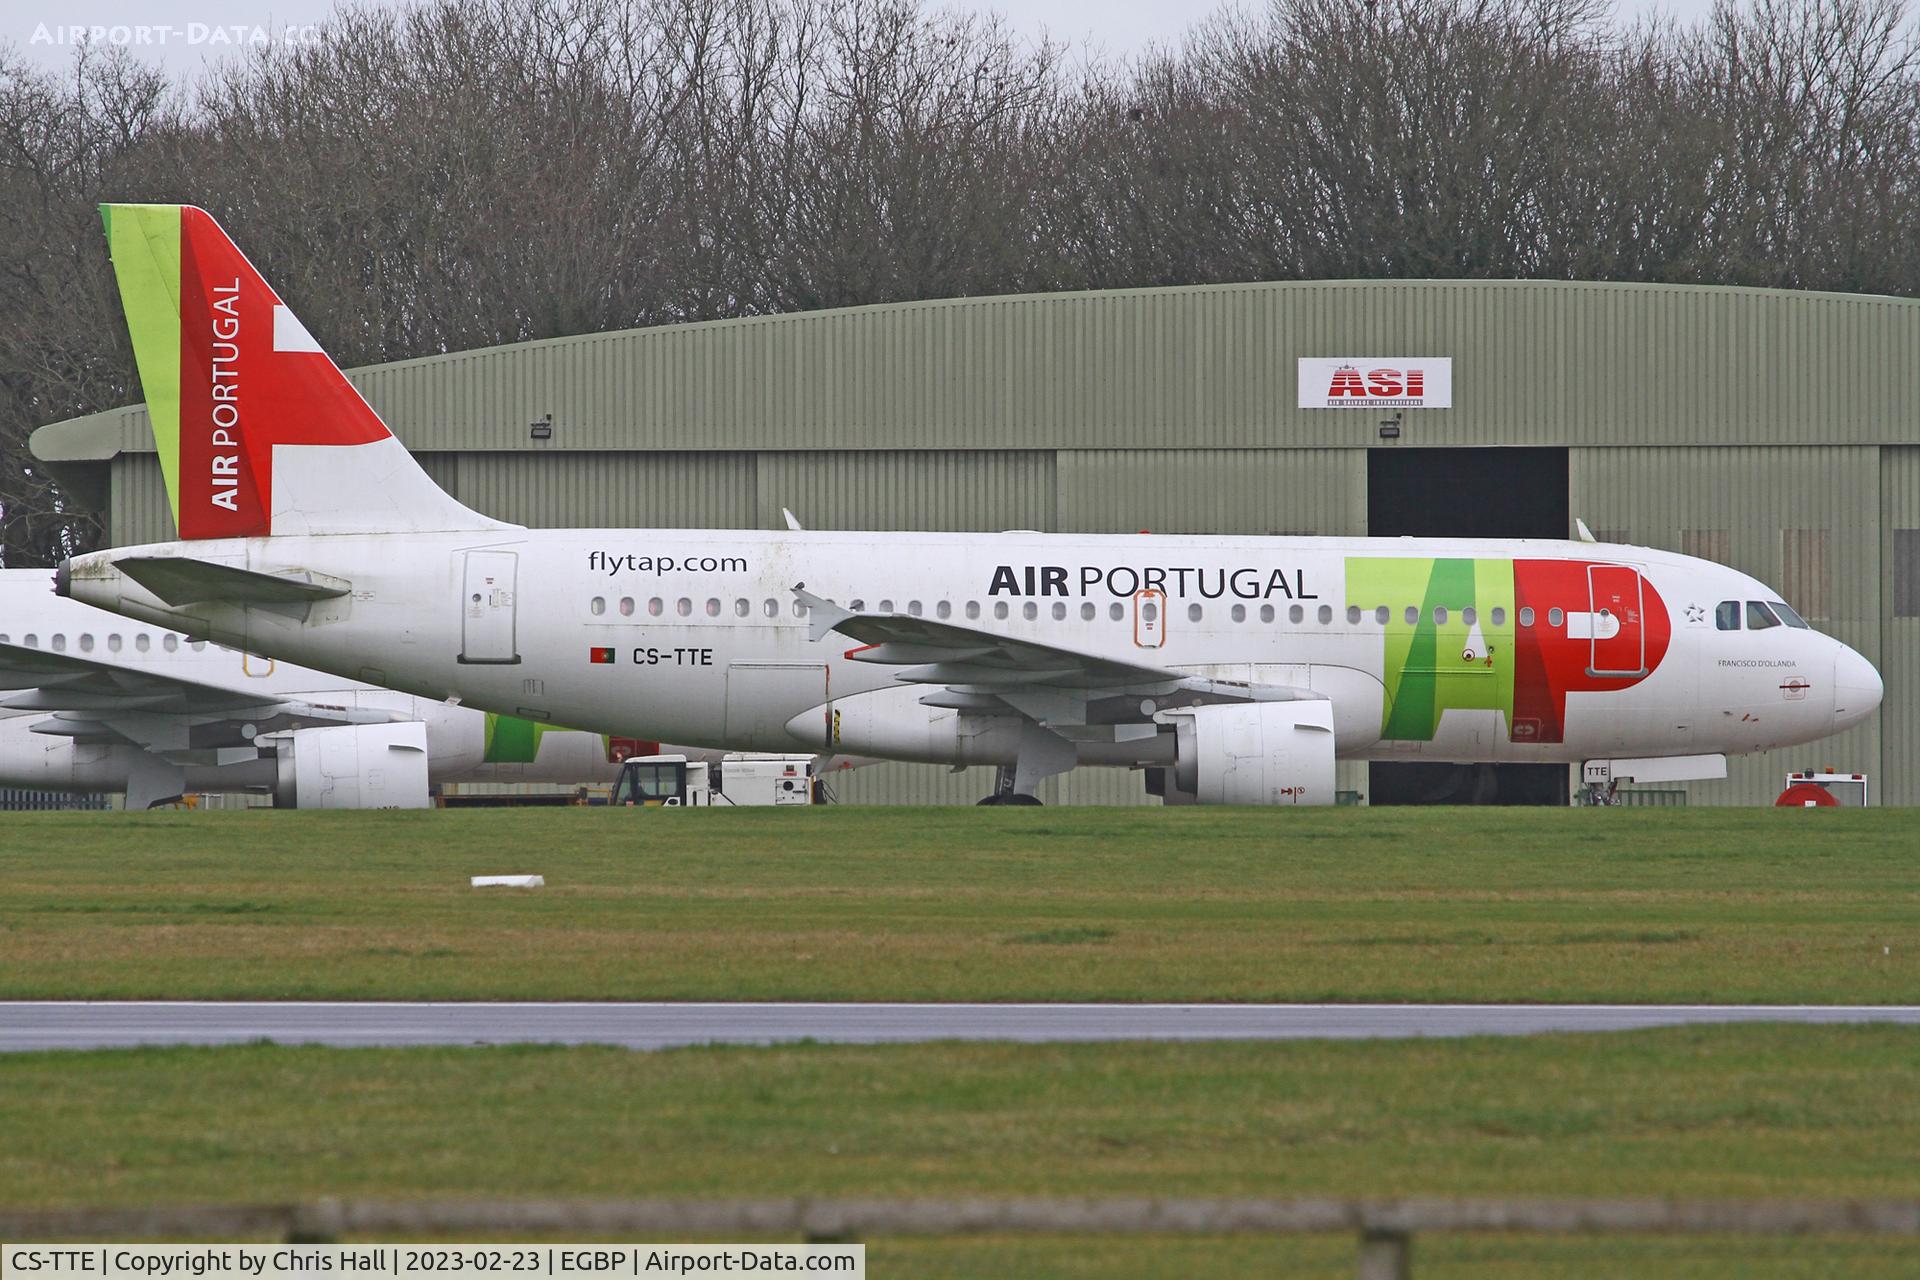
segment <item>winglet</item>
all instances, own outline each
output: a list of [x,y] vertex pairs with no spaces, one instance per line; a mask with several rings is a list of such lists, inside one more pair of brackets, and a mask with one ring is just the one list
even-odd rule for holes
[[810,639],[817,642],[823,639],[842,623],[857,616],[855,613],[805,590],[805,583],[798,583],[791,589],[796,600],[807,607],[810,627]]
[[1583,520],[1576,518],[1574,522],[1577,540],[1588,543],[1594,543],[1598,541]]

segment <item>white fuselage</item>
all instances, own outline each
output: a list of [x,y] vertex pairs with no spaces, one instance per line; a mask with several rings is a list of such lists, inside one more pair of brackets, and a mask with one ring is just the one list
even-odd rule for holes
[[[376,718],[421,721],[427,732],[429,778],[434,782],[607,783],[618,773],[600,733],[548,730],[518,751],[507,748],[503,733],[492,736],[494,757],[526,757],[489,760],[488,716],[482,710],[371,685],[187,636],[164,625],[148,625],[52,594],[52,575],[45,571],[0,571],[0,643],[81,659],[136,676],[145,675],[257,697],[262,714],[284,701],[379,714]],[[128,742],[85,740],[44,731],[51,714],[44,709],[0,709],[0,786],[91,792],[123,792],[142,747]],[[186,783],[192,791],[258,790],[273,787],[276,767],[271,757],[220,764],[204,761],[186,765]],[[145,715],[137,690],[130,690],[125,714],[136,728]],[[121,713],[108,702],[86,714],[110,723]],[[13,690],[34,686],[34,676],[16,676],[5,682]]]
[[[1007,763],[1013,748],[989,727],[970,733],[963,713],[922,705],[925,686],[902,684],[895,669],[849,659],[844,636],[813,638],[795,586],[857,611],[911,614],[1039,643],[1234,682],[1301,689],[1332,700],[1338,755],[1347,758],[1542,762],[1749,752],[1818,739],[1866,718],[1880,700],[1879,676],[1857,652],[1804,625],[1726,628],[1715,621],[1721,603],[1778,602],[1780,595],[1748,576],[1709,562],[1641,547],[1556,541],[639,530],[538,531],[506,527],[496,532],[306,536],[196,541],[98,553],[71,561],[69,592],[108,609],[354,679],[551,723],[742,751],[834,750],[954,764]],[[304,569],[351,582],[352,594],[294,610],[215,604],[168,606],[112,566],[115,556],[182,555],[265,572]],[[1164,764],[1171,742],[1163,737],[1078,744],[1081,764]]]

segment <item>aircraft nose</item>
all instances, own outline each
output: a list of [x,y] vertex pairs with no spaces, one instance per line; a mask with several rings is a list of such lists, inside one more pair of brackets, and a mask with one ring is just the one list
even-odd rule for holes
[[1841,645],[1835,664],[1834,693],[1834,714],[1837,728],[1846,728],[1865,720],[1880,704],[1884,691],[1881,676],[1871,663],[1851,647]]

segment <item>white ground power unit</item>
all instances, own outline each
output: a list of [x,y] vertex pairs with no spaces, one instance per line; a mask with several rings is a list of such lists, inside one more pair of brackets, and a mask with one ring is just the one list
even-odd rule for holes
[[724,802],[740,806],[805,805],[813,803],[815,757],[808,755],[757,755],[740,754],[726,756],[720,766],[719,792]]

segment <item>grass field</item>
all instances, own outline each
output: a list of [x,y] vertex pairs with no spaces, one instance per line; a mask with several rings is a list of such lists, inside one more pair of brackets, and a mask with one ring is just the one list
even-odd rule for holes
[[[0,997],[1351,1000],[1920,1002],[1920,842],[1912,812],[1744,810],[1029,810],[828,808],[814,811],[24,814],[0,824]],[[472,891],[468,875],[538,871],[549,883],[540,892]]]
[[[610,1049],[352,1050],[266,1047],[0,1056],[0,1204],[15,1206],[261,1201],[318,1196],[1150,1194],[1920,1196],[1920,1029],[1744,1026],[1520,1039],[1197,1045],[787,1047],[633,1053]],[[1920,1266],[1920,1247],[1869,1242],[1476,1239],[1423,1243],[1420,1276],[1636,1274],[1877,1275]],[[1351,1274],[1351,1240],[1292,1241],[878,1241],[871,1246],[875,1275],[1195,1275],[1289,1262],[1279,1274]]]

